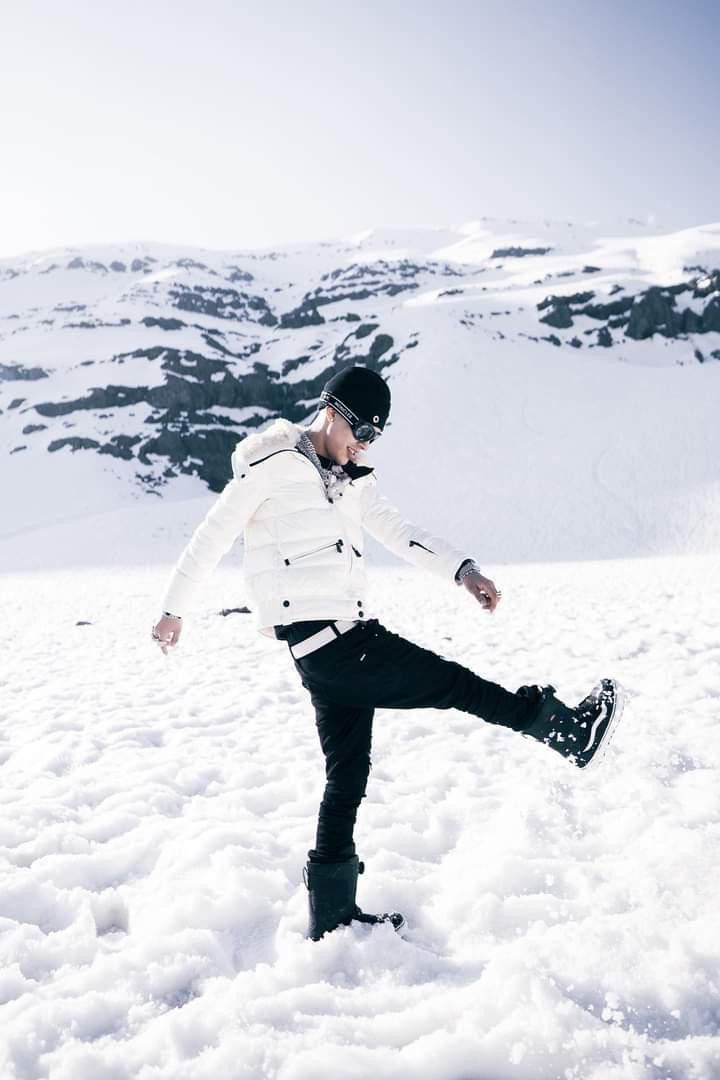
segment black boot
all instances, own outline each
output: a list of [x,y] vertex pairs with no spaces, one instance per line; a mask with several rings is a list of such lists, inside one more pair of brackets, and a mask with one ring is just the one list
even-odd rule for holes
[[372,915],[362,912],[355,902],[358,874],[364,872],[364,865],[356,855],[339,862],[314,861],[311,854],[303,873],[309,896],[309,921],[307,937],[314,941],[341,925],[347,925],[353,920],[371,923],[389,922],[398,931],[406,923],[401,913],[387,913],[380,915]]
[[566,705],[555,696],[555,686],[522,686],[516,692],[537,703],[538,711],[535,719],[522,733],[546,744],[566,758],[579,768],[587,768],[601,759],[623,711],[623,690],[613,679],[603,679],[574,709]]

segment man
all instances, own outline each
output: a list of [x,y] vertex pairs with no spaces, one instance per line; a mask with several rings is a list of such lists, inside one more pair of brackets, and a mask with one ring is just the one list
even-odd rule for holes
[[322,407],[309,428],[278,418],[266,430],[239,441],[232,455],[233,477],[184,550],[170,578],[163,602],[163,616],[152,630],[164,653],[180,641],[182,612],[241,531],[245,540],[244,573],[248,598],[262,633],[286,642],[303,685],[310,694],[326,768],[326,785],[319,811],[315,846],[309,853],[304,875],[309,894],[309,937],[314,939],[353,919],[403,925],[401,914],[368,915],[356,905],[357,878],[362,869],[352,838],[358,806],[365,793],[370,764],[372,722],[375,708],[457,708],[545,743],[581,768],[586,768],[606,744],[623,708],[619,689],[611,679],[602,680],[576,708],[569,708],[554,695],[555,687],[524,686],[514,693],[387,630],[371,613],[367,597],[362,537],[366,530],[394,553],[449,582],[462,586],[491,614],[502,595],[467,554],[405,519],[378,490],[373,468],[358,463],[359,454],[383,432],[390,412],[390,387],[378,373],[355,365],[331,377],[321,395]]

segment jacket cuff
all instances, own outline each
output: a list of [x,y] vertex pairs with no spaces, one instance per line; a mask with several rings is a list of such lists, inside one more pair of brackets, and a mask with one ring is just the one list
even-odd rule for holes
[[466,558],[459,566],[455,574],[455,582],[459,585],[461,584],[466,574],[474,570],[479,572],[479,568],[473,558]]

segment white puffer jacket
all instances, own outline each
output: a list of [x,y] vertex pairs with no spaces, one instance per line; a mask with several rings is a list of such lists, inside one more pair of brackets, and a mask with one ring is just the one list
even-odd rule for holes
[[273,626],[304,620],[335,619],[345,620],[374,618],[369,606],[363,549],[363,530],[367,530],[389,550],[452,583],[465,555],[434,535],[404,520],[396,508],[379,492],[372,468],[355,466],[328,492],[316,466],[296,446],[306,428],[278,418],[262,433],[252,434],[237,444],[232,456],[233,476],[184,549],[172,573],[162,603],[162,609],[181,616],[236,538],[244,532],[244,575],[248,605],[254,611],[260,632],[274,637]]

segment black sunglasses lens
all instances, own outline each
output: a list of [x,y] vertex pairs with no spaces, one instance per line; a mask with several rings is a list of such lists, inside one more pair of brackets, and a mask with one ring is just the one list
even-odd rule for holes
[[373,442],[378,434],[373,426],[369,423],[360,421],[353,429],[353,433],[356,439],[361,442]]

